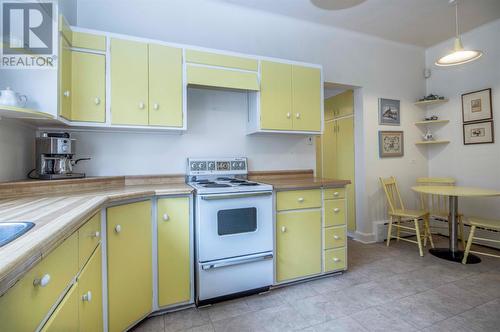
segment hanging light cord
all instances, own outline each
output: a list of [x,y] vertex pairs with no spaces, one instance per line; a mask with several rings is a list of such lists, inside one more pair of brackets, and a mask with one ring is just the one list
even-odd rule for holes
[[456,0],[455,5],[456,21],[455,19],[456,27],[456,36],[458,39],[459,35],[459,31],[458,14],[458,0]]

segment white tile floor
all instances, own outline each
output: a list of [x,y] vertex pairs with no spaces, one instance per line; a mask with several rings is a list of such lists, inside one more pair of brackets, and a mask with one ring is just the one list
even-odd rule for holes
[[[480,264],[466,266],[441,260],[427,253],[423,258],[419,257],[416,246],[405,242],[392,242],[389,248],[382,244],[365,245],[349,240],[349,271],[340,276],[335,276],[274,290],[264,295],[257,295],[217,304],[211,307],[199,309],[190,309],[150,318],[140,323],[134,330],[158,332],[183,331],[307,331],[448,331],[500,331],[500,260],[483,256]],[[436,238],[441,246],[446,246],[447,238]]]

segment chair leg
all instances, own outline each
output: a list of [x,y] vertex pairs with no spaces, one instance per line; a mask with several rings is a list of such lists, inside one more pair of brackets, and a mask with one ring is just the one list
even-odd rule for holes
[[388,225],[387,242],[387,248],[390,244],[390,242],[392,235],[392,230],[393,216],[390,216],[389,225]]
[[427,230],[428,238],[429,236],[429,241],[431,245],[431,248],[434,248],[434,245],[432,235],[430,228],[430,222],[429,217],[426,217],[424,221],[425,222],[425,226]]
[[476,227],[477,226],[472,226],[470,232],[468,239],[467,244],[465,248],[464,256],[462,262],[462,264],[466,264],[467,263],[467,259],[469,254],[472,243],[473,238]]
[[423,257],[423,252],[421,238],[419,223],[418,219],[414,219],[416,233],[420,256]]
[[461,215],[459,215],[458,218],[459,227],[460,231],[460,238],[462,243],[462,247],[465,248],[466,246],[465,239],[465,235],[464,228],[463,219]]
[[397,242],[401,241],[400,240],[400,229],[402,228],[398,227],[402,224],[401,223],[402,218],[400,217],[398,217],[397,226],[398,224],[397,231]]

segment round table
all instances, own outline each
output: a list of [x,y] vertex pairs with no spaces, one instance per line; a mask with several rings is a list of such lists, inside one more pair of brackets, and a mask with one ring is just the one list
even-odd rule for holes
[[[500,196],[500,191],[485,189],[468,187],[452,186],[413,186],[412,190],[419,193],[436,195],[449,197],[449,214],[448,218],[449,234],[449,248],[435,248],[428,250],[431,254],[437,257],[451,261],[457,262],[461,262],[463,257],[464,252],[458,248],[457,224],[458,206],[458,197],[477,197]],[[481,261],[479,257],[469,254],[467,261],[468,264],[473,264],[478,263]]]

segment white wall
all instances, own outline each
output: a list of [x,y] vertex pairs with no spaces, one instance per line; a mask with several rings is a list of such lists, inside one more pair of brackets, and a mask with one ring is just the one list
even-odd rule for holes
[[[369,236],[372,232],[372,221],[386,219],[383,199],[378,182],[377,176],[395,175],[399,177],[404,192],[409,192],[409,187],[416,177],[427,174],[427,162],[424,154],[412,144],[419,137],[413,125],[419,111],[411,103],[426,92],[422,73],[424,66],[424,49],[396,43],[351,32],[209,0],[134,1],[130,0],[87,0],[78,2],[78,25],[83,27],[182,43],[322,64],[326,81],[363,87],[362,107],[357,114],[357,120],[364,125],[357,133],[358,146],[363,147],[366,166],[362,176],[358,177],[358,184],[362,190],[358,199],[359,232]],[[310,168],[314,167],[313,146],[304,146],[304,139],[280,136],[241,138],[238,145],[229,137],[223,141],[216,131],[203,131],[207,136],[200,136],[194,129],[196,124],[190,123],[191,130],[183,137],[161,138],[161,144],[157,143],[158,138],[119,134],[82,134],[81,139],[89,141],[89,151],[98,160],[88,164],[102,165],[111,159],[106,154],[115,154],[116,144],[125,146],[119,150],[121,158],[140,156],[155,163],[161,160],[162,151],[178,151],[167,158],[174,166],[165,166],[165,170],[178,169],[186,155],[196,155],[199,150],[199,144],[207,144],[206,155],[213,155],[221,151],[225,154],[250,154],[253,170]],[[405,130],[406,146],[405,157],[382,160],[378,159],[378,119],[377,110],[379,97],[400,99],[402,104],[402,126],[390,129]],[[145,161],[105,167],[124,173],[137,173],[145,170],[157,172],[158,166],[141,169],[149,162]],[[113,140],[114,144],[102,146],[105,137],[121,137]],[[217,98],[203,94],[207,103],[218,104]],[[183,150],[176,150],[177,142],[182,142]],[[90,173],[98,172],[96,166],[91,166]],[[217,145],[208,144],[213,138],[217,141]],[[204,106],[208,113],[213,114],[209,107]],[[191,119],[198,122],[196,113]],[[140,146],[141,150],[130,148]]]
[[13,120],[5,119],[0,119],[0,181],[7,181],[25,179],[27,174],[34,166],[34,152],[35,130],[19,123]]
[[[452,46],[453,40],[446,41],[428,49],[426,53],[427,66],[432,67],[432,76],[427,81],[427,92],[439,94],[449,97],[450,101],[444,105],[429,111],[437,114],[444,119],[450,119],[450,123],[436,132],[440,137],[452,140],[449,145],[433,149],[429,152],[429,172],[431,176],[450,176],[456,178],[459,185],[474,186],[500,190],[500,149],[498,141],[498,134],[500,130],[500,46],[498,39],[500,28],[500,20],[496,20],[469,32],[463,35],[463,41],[466,48],[484,50],[484,56],[474,62],[455,67],[440,68],[433,65],[437,58],[445,54]],[[479,90],[491,87],[496,138],[497,142],[493,144],[472,145],[464,146],[463,141],[463,135],[461,103],[461,94]],[[460,209],[467,215],[475,215],[500,219],[500,202],[499,198],[475,199],[465,198],[460,200]]]

